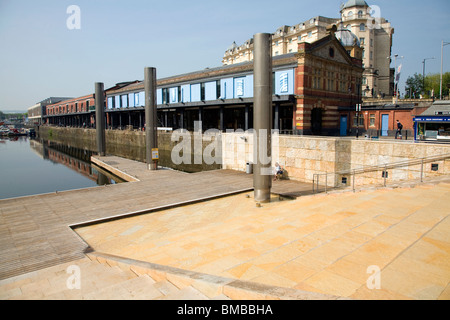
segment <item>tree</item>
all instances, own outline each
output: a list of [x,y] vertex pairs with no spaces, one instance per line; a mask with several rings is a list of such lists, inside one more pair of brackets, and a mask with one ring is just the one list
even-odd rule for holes
[[[439,98],[440,90],[440,74],[430,74],[425,77],[425,88],[426,94],[430,94],[428,95],[434,94],[434,97]],[[446,72],[448,73],[443,74],[442,89],[442,96],[448,96],[449,94],[449,90],[446,84],[450,84],[450,72]]]
[[422,93],[423,89],[423,76],[419,74],[415,73],[414,76],[409,76],[406,81],[406,85],[405,87],[406,95],[404,95],[408,98],[419,98],[419,95]]
[[[439,98],[440,90],[440,74],[430,74],[425,76],[425,87],[423,87],[423,75],[415,73],[414,76],[409,76],[406,81],[405,91],[405,98],[419,98],[421,94],[425,98],[430,98],[432,97]],[[443,97],[448,96],[449,94],[449,89],[447,86],[450,82],[450,72],[446,72],[443,76],[442,87],[442,93]]]

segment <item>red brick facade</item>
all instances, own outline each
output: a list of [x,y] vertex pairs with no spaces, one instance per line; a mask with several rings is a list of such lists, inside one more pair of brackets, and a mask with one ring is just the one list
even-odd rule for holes
[[49,105],[46,106],[47,110],[47,115],[53,115],[70,114],[82,112],[89,112],[89,108],[95,105],[95,100],[93,94],[76,98]]
[[302,134],[317,134],[334,135],[339,133],[339,107],[349,107],[359,102],[361,97],[360,86],[363,70],[361,60],[352,58],[338,40],[333,35],[329,36],[313,43],[299,43],[298,66],[296,70],[295,83],[296,107],[294,111],[293,120],[296,131]]

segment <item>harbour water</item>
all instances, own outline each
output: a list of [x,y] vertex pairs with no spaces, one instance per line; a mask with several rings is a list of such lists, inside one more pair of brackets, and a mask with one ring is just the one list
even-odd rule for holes
[[118,178],[91,165],[90,161],[91,151],[75,148],[67,145],[26,137],[15,137],[13,138],[1,138],[0,143],[0,199],[10,198],[84,188],[93,187],[106,184],[113,184],[123,182]]

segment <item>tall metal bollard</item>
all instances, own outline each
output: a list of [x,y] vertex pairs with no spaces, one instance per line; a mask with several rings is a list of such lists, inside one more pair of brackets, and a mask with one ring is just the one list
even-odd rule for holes
[[144,78],[145,100],[145,116],[146,144],[146,160],[149,170],[157,170],[158,164],[158,157],[159,159],[158,150],[157,127],[158,126],[157,115],[156,88],[156,68],[146,67],[144,71]]
[[97,146],[98,154],[101,156],[105,156],[106,152],[105,131],[105,115],[104,106],[105,100],[104,87],[104,83],[95,83],[95,102],[96,124],[96,128]]
[[271,157],[271,140],[272,118],[272,65],[271,42],[271,35],[266,33],[259,33],[254,35],[254,131],[255,135],[254,144],[254,172],[253,176],[254,186],[254,197],[256,202],[269,202],[271,193],[272,182]]

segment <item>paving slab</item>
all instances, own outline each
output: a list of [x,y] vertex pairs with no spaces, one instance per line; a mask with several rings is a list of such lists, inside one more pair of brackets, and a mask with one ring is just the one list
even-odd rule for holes
[[[439,299],[447,295],[450,278],[450,242],[448,236],[450,229],[450,183],[441,183],[433,185],[417,186],[412,194],[409,188],[397,188],[388,190],[372,190],[338,195],[346,201],[336,201],[336,194],[300,197],[294,200],[275,201],[257,208],[252,193],[239,194],[146,215],[78,228],[74,230],[97,251],[143,261],[256,283],[356,299]],[[379,270],[381,288],[370,286],[374,278],[373,267]],[[136,232],[126,233],[134,227],[139,226]]]

